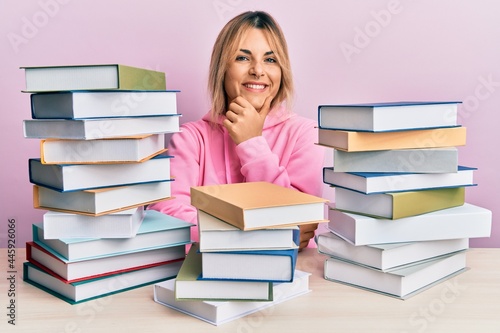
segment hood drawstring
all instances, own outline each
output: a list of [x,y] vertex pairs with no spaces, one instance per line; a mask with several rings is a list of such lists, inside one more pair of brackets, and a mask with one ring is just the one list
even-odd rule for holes
[[229,135],[227,131],[224,127],[223,130],[223,137],[224,151],[225,171],[226,181],[228,184],[232,183],[231,165],[231,161],[229,157],[230,154],[229,149]]

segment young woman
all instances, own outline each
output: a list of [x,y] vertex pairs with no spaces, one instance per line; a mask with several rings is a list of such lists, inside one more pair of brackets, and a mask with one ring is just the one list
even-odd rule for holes
[[[195,186],[244,182],[265,181],[318,196],[322,195],[322,168],[324,160],[323,148],[315,144],[317,140],[316,122],[293,113],[290,109],[290,103],[293,96],[293,82],[286,41],[279,25],[268,13],[256,11],[243,13],[229,21],[221,31],[214,45],[211,58],[208,87],[212,100],[211,111],[199,120],[182,125],[182,132],[173,134],[168,146],[170,155],[175,156],[171,161],[171,170],[175,180],[172,184],[172,199],[151,205],[148,209],[154,209],[196,224],[197,215],[196,209],[190,205],[190,187]],[[300,249],[307,246],[318,224],[301,225]],[[193,239],[197,241],[197,229],[193,228]]]

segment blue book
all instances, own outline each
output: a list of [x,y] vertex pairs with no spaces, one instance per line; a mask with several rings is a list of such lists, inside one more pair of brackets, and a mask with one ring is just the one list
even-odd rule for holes
[[79,238],[57,239],[44,239],[43,224],[33,224],[33,240],[34,242],[55,255],[69,261],[93,258],[129,252],[191,243],[191,227],[195,225],[186,221],[152,210],[146,210],[145,216],[135,237],[129,238]]
[[273,301],[273,283],[266,281],[246,281],[224,280],[210,280],[200,279],[202,268],[202,256],[199,251],[199,243],[193,243],[188,253],[176,278],[175,285],[175,300],[189,300],[232,301]]
[[[279,250],[257,250],[239,251],[217,252],[202,252],[202,270],[201,279],[224,280],[255,281],[284,282],[289,282],[293,281],[298,252],[298,248],[293,249]],[[299,245],[300,234],[300,230],[294,230],[294,242]]]
[[178,90],[134,91],[129,90],[125,91],[99,90],[101,91],[78,90],[80,91],[57,91],[30,94],[32,119],[69,119],[102,118],[140,117],[170,115],[177,113],[177,96]]
[[475,186],[473,178],[473,173],[478,168],[463,166],[458,166],[457,172],[443,173],[400,173],[350,172],[335,172],[333,167],[327,167],[323,168],[323,182],[332,186],[345,188],[366,194],[382,193],[387,192],[396,192],[455,187]]
[[379,132],[408,130],[453,127],[459,126],[458,122],[458,105],[462,102],[454,101],[439,101],[435,102],[427,101],[422,102],[400,102],[378,103],[355,104],[335,105],[318,105],[318,124],[320,129],[330,129],[352,131],[358,131]]
[[[79,191],[83,190],[114,187],[118,186],[140,184],[155,182],[171,181],[170,168],[170,161],[173,156],[165,155],[157,155],[137,163],[127,163],[123,162],[84,164],[71,163],[59,164],[47,164],[42,162],[40,158],[29,158],[29,181],[33,184],[49,188],[59,192]],[[53,142],[64,142],[62,140]]]

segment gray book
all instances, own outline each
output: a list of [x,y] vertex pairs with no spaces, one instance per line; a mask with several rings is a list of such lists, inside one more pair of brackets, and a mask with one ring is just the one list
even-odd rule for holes
[[458,168],[458,149],[455,147],[447,148],[430,148],[408,149],[383,150],[375,151],[347,152],[335,149],[333,158],[335,172],[394,172],[417,173],[442,173],[457,172]]

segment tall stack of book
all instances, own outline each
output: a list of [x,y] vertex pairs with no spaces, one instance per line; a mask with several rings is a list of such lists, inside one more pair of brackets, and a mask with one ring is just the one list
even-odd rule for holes
[[326,279],[405,299],[467,269],[465,251],[469,248],[469,238],[490,237],[492,214],[490,210],[465,202],[465,187],[476,185],[473,180],[475,168],[458,165],[458,147],[466,144],[466,129],[458,124],[458,107],[461,102],[414,102],[353,105],[320,105],[318,111],[319,130],[318,143],[333,148],[333,167],[324,168],[323,181],[335,188],[335,205],[329,208],[328,232],[317,234],[318,251],[329,256],[325,261],[324,274]]
[[315,222],[324,222],[324,211],[326,200],[291,189],[265,182],[242,183],[193,187],[191,191],[191,203],[198,209],[199,243],[193,244],[176,279],[156,284],[154,292],[156,302],[216,325],[224,323],[309,292],[309,274],[296,269],[296,264],[300,234],[298,225]]
[[40,139],[40,157],[29,159],[29,179],[33,186],[34,207],[48,211],[43,216],[43,222],[33,224],[33,241],[27,242],[27,260],[24,264],[24,280],[72,304],[175,277],[185,257],[186,245],[191,243],[190,230],[193,224],[153,211],[144,210],[147,204],[171,198],[170,156],[166,154],[164,134],[179,131],[179,117],[176,100],[177,91],[166,90],[165,73],[141,68],[112,64],[102,65],[41,67],[24,67],[26,78],[26,92],[30,93],[32,119],[23,121],[25,138]]

